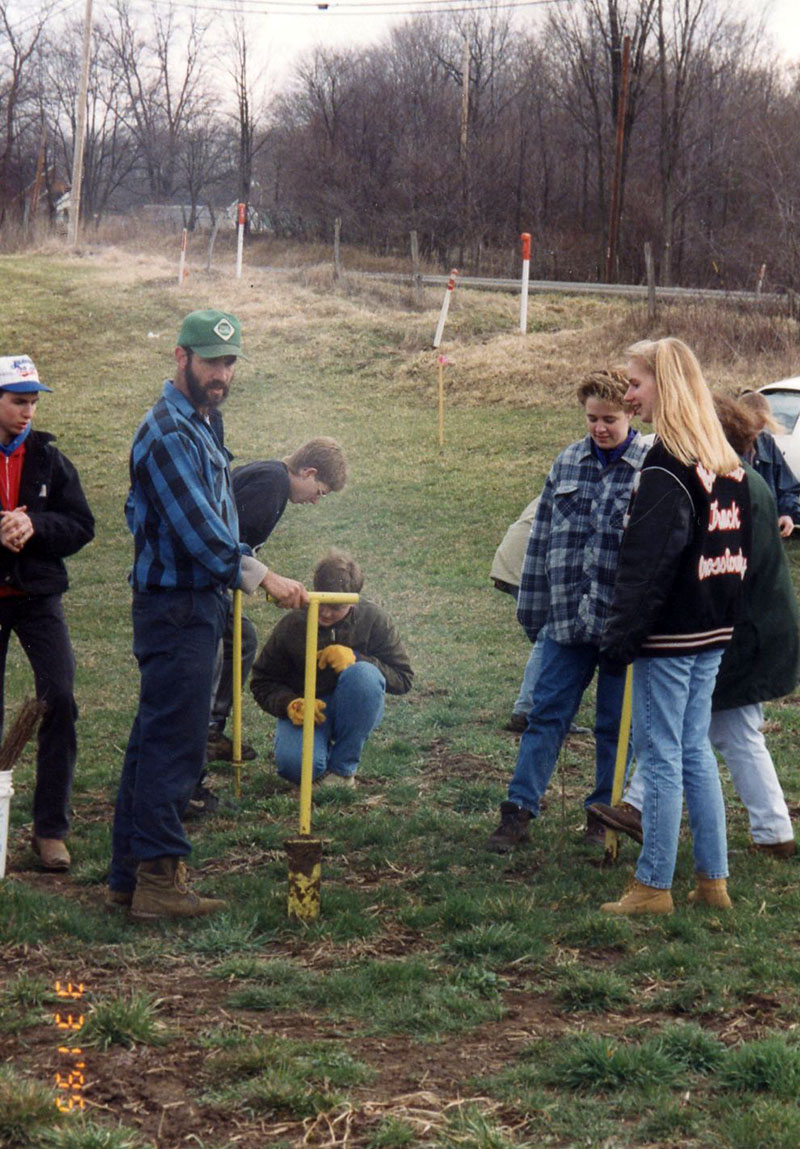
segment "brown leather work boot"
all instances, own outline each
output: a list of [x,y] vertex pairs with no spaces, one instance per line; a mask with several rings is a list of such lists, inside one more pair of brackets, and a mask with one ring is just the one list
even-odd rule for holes
[[528,842],[530,837],[528,827],[532,816],[529,811],[509,801],[503,801],[500,806],[501,821],[498,827],[487,840],[486,847],[488,851],[500,854],[508,853],[518,844]]
[[65,843],[59,839],[39,837],[34,835],[31,841],[32,848],[39,858],[41,866],[44,870],[55,872],[66,872],[70,867],[71,859]]
[[791,839],[783,842],[769,843],[751,843],[749,847],[749,852],[753,854],[760,854],[774,857],[782,859],[787,859],[794,856],[797,852],[795,840]]
[[131,906],[131,918],[138,920],[156,920],[162,918],[178,918],[203,916],[227,908],[227,903],[222,900],[202,897],[188,888],[186,866],[181,858],[166,856],[139,862],[137,874],[137,883]]
[[712,879],[697,873],[696,878],[696,888],[688,894],[688,902],[693,905],[701,904],[722,909],[732,909],[732,903],[727,891],[727,879]]
[[117,891],[106,885],[103,895],[103,902],[105,909],[110,911],[127,908],[131,906],[133,898],[133,891]]
[[613,805],[594,803],[587,808],[589,813],[606,827],[626,834],[641,844],[643,840],[641,817],[640,811],[626,802],[620,802]]
[[648,886],[635,879],[618,902],[605,903],[601,907],[601,911],[608,914],[623,915],[646,914],[671,914],[674,908],[671,891]]

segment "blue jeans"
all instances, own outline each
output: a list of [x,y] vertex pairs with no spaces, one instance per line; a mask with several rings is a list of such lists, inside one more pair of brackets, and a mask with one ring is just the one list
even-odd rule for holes
[[[314,729],[313,775],[314,781],[327,772],[344,776],[355,775],[363,748],[371,732],[379,723],[383,715],[385,700],[385,679],[381,672],[370,662],[358,661],[339,674],[333,694],[320,697],[326,703],[325,722]],[[302,726],[296,726],[288,719],[280,718],[277,723],[274,744],[274,750],[278,773],[289,781],[299,784],[301,776],[302,746]]]
[[137,862],[164,856],[187,856],[192,848],[183,831],[182,815],[204,767],[214,663],[226,616],[226,597],[215,590],[173,591],[133,594],[133,648],[140,670],[139,704],[128,743],[116,802],[112,838],[112,861],[108,885],[118,891],[134,890]]
[[77,753],[76,726],[77,708],[73,693],[75,660],[60,595],[10,595],[0,598],[0,734],[4,723],[3,686],[8,646],[12,632],[16,634],[34,673],[36,697],[48,705],[39,725],[33,813],[33,832],[37,837],[65,839],[70,823],[70,798]]
[[533,704],[533,694],[540,671],[543,651],[544,638],[540,636],[533,645],[524,670],[520,693],[513,706],[513,713],[527,716]]
[[[521,739],[516,766],[508,791],[508,800],[538,816],[539,802],[549,783],[565,736],[579,707],[584,692],[591,681],[598,664],[599,648],[591,644],[562,645],[545,636],[543,641],[541,668],[536,684],[527,728]],[[595,729],[596,755],[595,789],[585,800],[585,807],[596,802],[608,803],[611,796],[625,677],[609,675],[600,670],[598,674]]]
[[643,843],[635,875],[642,884],[661,889],[672,888],[682,811],[682,793],[686,795],[697,872],[711,879],[727,877],[727,852],[724,804],[716,761],[708,736],[711,709],[711,698],[722,653],[719,649],[681,657],[636,659],[633,670],[633,747],[643,791],[642,818]]

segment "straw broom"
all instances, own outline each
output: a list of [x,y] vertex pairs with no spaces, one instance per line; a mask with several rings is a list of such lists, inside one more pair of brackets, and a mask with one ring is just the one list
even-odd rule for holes
[[22,704],[14,722],[0,745],[0,771],[12,771],[24,748],[34,733],[38,724],[46,709],[46,703],[28,697]]

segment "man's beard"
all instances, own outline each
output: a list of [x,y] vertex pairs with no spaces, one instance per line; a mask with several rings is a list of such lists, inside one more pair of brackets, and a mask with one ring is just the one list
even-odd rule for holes
[[[212,380],[202,385],[193,369],[190,359],[186,364],[184,371],[185,378],[190,398],[194,406],[199,409],[204,409],[218,406],[227,398],[229,385],[221,380]],[[222,387],[222,396],[218,399],[209,397],[208,390],[212,387]]]

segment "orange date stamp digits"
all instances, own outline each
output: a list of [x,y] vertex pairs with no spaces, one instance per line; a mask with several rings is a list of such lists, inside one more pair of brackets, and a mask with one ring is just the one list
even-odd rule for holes
[[[61,1057],[68,1060],[69,1071],[57,1071],[55,1075],[55,1087],[58,1092],[55,1098],[55,1104],[60,1112],[69,1112],[76,1109],[81,1110],[85,1109],[85,1099],[83,1093],[85,1082],[85,1062],[82,1048],[71,1045],[58,1045],[58,1052]],[[71,1003],[80,1001],[84,993],[84,984],[63,983],[55,981],[55,992],[59,998],[67,999],[70,1003],[69,1011],[59,1011],[54,1014],[53,1019],[58,1030],[76,1033],[81,1029],[84,1023],[84,1015]]]

